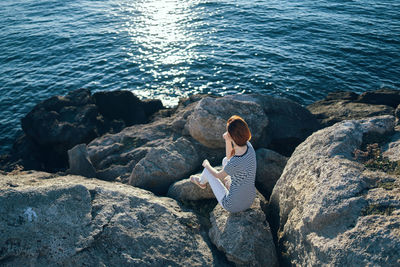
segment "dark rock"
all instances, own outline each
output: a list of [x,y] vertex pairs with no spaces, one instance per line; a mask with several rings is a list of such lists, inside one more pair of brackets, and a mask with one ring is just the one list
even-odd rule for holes
[[384,105],[389,106],[393,108],[396,108],[400,103],[400,90],[382,89],[374,91],[368,91],[362,94],[358,97],[357,101],[362,103],[378,105]]
[[353,101],[357,99],[359,95],[353,92],[343,91],[338,91],[334,92],[331,92],[326,96],[325,100],[348,100]]
[[73,149],[68,150],[69,164],[70,168],[69,168],[67,173],[80,175],[91,178],[96,177],[96,173],[94,168],[90,160],[86,149],[86,145],[84,144],[79,144],[72,148]]
[[98,108],[101,114],[106,118],[112,120],[121,119],[125,122],[126,126],[130,126],[136,124],[148,123],[148,117],[163,107],[163,106],[160,100],[151,100],[143,102],[136,96],[130,91],[126,91],[116,90],[118,91],[104,92],[99,92],[94,94],[93,97]]
[[268,149],[261,148],[256,151],[257,160],[256,183],[257,189],[262,193],[264,197],[269,198],[275,185],[277,181],[280,177],[288,159],[284,156],[283,156],[278,153]]

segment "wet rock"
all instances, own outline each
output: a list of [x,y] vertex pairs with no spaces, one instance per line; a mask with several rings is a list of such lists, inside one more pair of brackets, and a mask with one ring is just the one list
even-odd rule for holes
[[400,90],[395,90],[387,89],[383,88],[385,89],[381,89],[374,91],[368,91],[363,93],[358,97],[357,101],[361,103],[364,103],[378,105],[384,105],[389,106],[393,108],[396,108],[400,103]]
[[400,262],[399,250],[400,244],[399,226],[400,222],[400,178],[378,171],[370,171],[361,162],[355,161],[353,152],[368,140],[374,143],[373,136],[392,135],[394,126],[394,116],[383,116],[358,120],[344,121],[314,133],[298,146],[288,162],[271,195],[269,209],[271,227],[278,237],[278,244],[283,258],[289,264],[301,266],[397,266]]
[[116,90],[117,91],[104,92],[100,92],[93,94],[93,98],[95,103],[98,108],[100,113],[106,118],[110,120],[122,119],[127,127],[136,124],[148,123],[148,118],[154,113],[163,108],[163,106],[160,100],[154,100],[142,101],[130,91]]
[[261,148],[256,151],[257,162],[256,181],[256,186],[258,190],[262,193],[264,197],[269,198],[276,183],[279,178],[280,177],[288,159],[284,156],[280,155],[280,154],[269,149]]
[[[38,172],[32,172],[15,175],[0,176],[0,260],[2,266],[22,266],[26,265],[43,266],[123,266],[130,265],[163,266],[167,265],[178,266],[209,266],[218,265],[227,266],[226,262],[220,261],[212,250],[205,231],[200,226],[197,216],[192,212],[181,208],[174,199],[157,197],[150,192],[118,183],[110,183],[94,179],[89,179],[78,176],[59,176]],[[12,181],[13,187],[9,187]]]
[[94,168],[90,160],[86,149],[86,145],[84,144],[79,144],[81,145],[77,145],[68,151],[69,162],[69,166],[68,173],[73,174],[79,175],[87,177],[92,178],[96,177],[96,173]]
[[358,95],[352,92],[335,92],[329,93],[325,99],[316,102],[306,107],[319,120],[323,127],[327,127],[344,120],[357,119],[382,115],[394,115],[394,110],[400,103],[400,91],[394,90],[380,89],[382,90],[371,91]]
[[236,266],[278,266],[276,252],[270,228],[262,208],[267,203],[259,192],[251,208],[241,212],[235,213],[231,213],[225,210],[218,204],[210,215],[212,227],[209,231],[209,236],[218,249],[224,252],[229,260],[235,263]]

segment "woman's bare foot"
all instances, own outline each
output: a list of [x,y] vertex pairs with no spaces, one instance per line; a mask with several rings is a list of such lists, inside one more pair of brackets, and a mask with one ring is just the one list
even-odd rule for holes
[[205,189],[206,188],[206,184],[201,184],[200,182],[200,178],[197,176],[192,175],[191,177],[190,175],[190,181],[198,186],[202,189]]

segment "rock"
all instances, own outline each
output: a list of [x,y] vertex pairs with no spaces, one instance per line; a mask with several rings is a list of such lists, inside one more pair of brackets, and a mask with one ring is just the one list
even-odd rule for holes
[[307,109],[317,117],[321,123],[322,127],[327,127],[344,120],[355,119],[359,119],[381,115],[393,115],[393,108],[383,105],[374,105],[363,103],[352,102],[347,100],[322,100],[314,103],[308,106],[307,105]]
[[[367,139],[374,142],[370,137],[393,134],[394,116],[383,116],[358,120],[344,121],[314,133],[298,146],[288,162],[271,195],[269,209],[271,227],[278,238],[279,249],[287,263],[297,266],[397,266],[400,262],[400,230],[400,183],[399,178],[377,171],[368,170],[362,163],[355,161],[353,153]],[[391,186],[387,186],[388,181]]]
[[33,140],[41,148],[50,154],[48,157],[55,157],[66,165],[67,163],[67,150],[80,143],[86,143],[97,136],[96,127],[98,120],[97,118],[98,114],[97,108],[91,100],[91,95],[89,90],[82,89],[70,92],[67,96],[63,97],[56,96],[44,101],[36,106],[21,120],[23,129],[29,139]]
[[245,101],[253,101],[259,104],[263,109],[268,118],[269,122],[268,126],[264,130],[259,147],[268,148],[286,156],[290,156],[294,149],[299,144],[312,133],[320,128],[320,125],[313,115],[306,109],[297,103],[285,98],[266,95],[251,94],[247,95],[240,95],[228,96],[232,98]]
[[335,92],[329,93],[327,97],[308,106],[307,109],[311,111],[311,113],[315,115],[322,125],[323,127],[327,127],[344,120],[357,119],[382,115],[394,115],[394,110],[400,103],[400,91],[396,90],[381,89],[379,90],[366,92],[360,95],[350,92]]
[[396,109],[395,111],[395,115],[397,119],[398,123],[400,119],[400,104],[399,104]]
[[239,115],[247,122],[251,132],[253,141],[256,143],[261,136],[263,130],[268,124],[268,120],[261,106],[253,102],[237,100],[228,97],[218,98],[208,97],[201,100],[196,106],[192,114],[188,118],[186,127],[187,127],[191,136],[205,146],[212,148],[225,148],[225,143],[222,137],[223,134],[226,130],[226,121],[233,115]]
[[[66,96],[54,96],[36,105],[21,121],[26,137],[20,137],[15,141],[13,150],[10,158],[15,162],[21,162],[26,169],[36,169],[54,172],[67,169],[68,163],[67,151],[78,144],[88,143],[95,138],[107,133],[115,133],[120,131],[127,125],[147,122],[153,114],[163,106],[160,100],[151,100],[141,101],[129,91],[103,92],[96,93],[92,96],[90,91],[85,88],[69,92]],[[101,113],[106,114],[104,118]]]
[[79,144],[81,145],[77,145],[68,151],[69,163],[70,169],[69,167],[68,172],[71,174],[81,175],[87,177],[92,178],[96,177],[96,173],[94,168],[90,160],[86,149],[86,145],[84,144]]
[[397,128],[394,135],[392,136],[384,146],[382,150],[383,153],[382,154],[383,156],[389,158],[390,161],[396,162],[400,161],[400,129],[398,128]]
[[224,252],[229,260],[235,263],[236,266],[278,266],[278,264],[275,247],[269,225],[262,208],[266,201],[259,192],[251,208],[241,212],[235,213],[231,213],[225,210],[218,204],[210,215],[212,227],[209,231],[209,236],[218,249]]
[[[197,201],[195,200],[210,199],[215,199],[215,196],[209,184],[207,183],[206,189],[202,189],[190,181],[190,176],[189,178],[178,181],[171,185],[168,190],[167,196],[175,199],[182,202],[188,200],[192,200]],[[219,171],[222,169],[222,166],[216,166],[215,169]],[[196,176],[200,176],[202,172],[195,174]]]
[[288,159],[284,156],[280,155],[280,154],[269,149],[261,148],[256,151],[257,162],[256,181],[256,186],[258,190],[262,193],[264,197],[269,198],[276,183],[279,178],[280,177]]
[[400,90],[394,90],[383,88],[385,89],[381,89],[374,91],[369,91],[365,92],[358,97],[357,101],[363,103],[378,105],[384,105],[389,106],[393,108],[396,108],[400,103]]
[[[185,151],[192,149],[196,152],[188,157],[192,159],[195,154],[198,158],[198,162],[186,160],[182,163],[185,164],[192,162],[193,166],[187,166],[183,169],[180,168],[174,169],[169,168],[173,173],[166,176],[170,177],[175,176],[175,178],[167,181],[169,183],[188,176],[187,170],[197,170],[200,166],[203,159],[207,158],[212,164],[219,163],[225,153],[225,149],[211,149],[203,146],[192,138],[184,127],[188,116],[190,115],[194,107],[202,96],[193,96],[188,99],[181,102],[179,106],[171,116],[167,117],[160,117],[147,124],[128,127],[118,133],[105,135],[95,139],[87,145],[88,154],[96,170],[97,176],[100,179],[120,180],[124,183],[127,183],[135,166],[153,150],[151,157],[157,158],[157,151],[168,149],[182,149],[182,156],[180,151],[175,150],[176,155],[172,155],[176,158],[186,157]],[[173,144],[177,139],[182,137],[185,139],[188,147],[177,146]],[[167,192],[166,183],[163,187],[163,191]],[[155,165],[150,168],[154,169],[158,166]]]
[[200,226],[197,216],[191,211],[182,209],[174,199],[156,197],[150,192],[126,185],[85,178],[78,176],[59,176],[38,172],[24,173],[16,175],[0,176],[0,261],[3,266],[123,266],[131,265],[158,266],[228,266],[227,262],[218,257],[207,237],[207,233]]
[[[224,143],[219,138],[225,130],[226,120],[233,114],[242,115],[248,123],[253,135],[252,143],[256,148],[260,147],[269,148],[282,154],[288,156],[292,153],[296,146],[312,133],[320,128],[319,123],[309,111],[297,103],[287,99],[268,95],[250,94],[244,95],[231,95],[223,97],[220,101],[210,99],[204,100],[202,104],[199,103],[192,115],[188,119],[187,127],[190,133],[195,139],[204,144],[209,141],[208,146],[214,146],[223,147]],[[267,120],[260,109],[264,110]],[[216,108],[214,102],[219,105]]]
[[140,124],[148,122],[148,117],[163,107],[160,100],[155,100],[143,102],[136,96],[132,92],[128,91],[120,90],[105,92],[98,92],[93,95],[94,100],[101,114],[106,118],[110,120],[121,119],[125,122],[126,126],[131,126],[135,124]]
[[158,194],[163,194],[167,193],[169,186],[173,183],[187,176],[198,168],[201,163],[197,153],[194,147],[188,140],[182,137],[162,147],[153,147],[146,155],[146,156],[137,163],[132,171],[129,182],[131,185],[146,189]]

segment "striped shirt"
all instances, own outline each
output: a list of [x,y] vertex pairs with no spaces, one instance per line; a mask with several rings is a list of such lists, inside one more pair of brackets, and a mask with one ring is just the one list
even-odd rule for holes
[[224,170],[227,174],[231,176],[231,184],[230,189],[228,194],[223,197],[222,201],[223,207],[227,210],[231,212],[237,212],[242,211],[250,207],[255,199],[256,193],[255,183],[256,169],[256,155],[253,147],[250,142],[247,142],[247,150],[243,155],[239,156],[233,156],[228,162],[224,168]]

